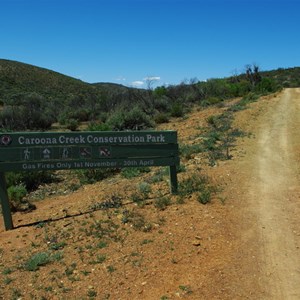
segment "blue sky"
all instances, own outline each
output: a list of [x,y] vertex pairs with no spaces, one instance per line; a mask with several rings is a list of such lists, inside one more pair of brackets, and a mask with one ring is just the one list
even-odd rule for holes
[[98,82],[112,82],[130,86],[146,87],[145,80],[152,77],[156,85],[178,84],[184,80],[195,78],[202,80],[225,77],[242,72],[246,64],[257,64],[263,70],[300,66],[300,0],[160,0],[0,0],[0,58],[14,60],[50,69],[91,83]]

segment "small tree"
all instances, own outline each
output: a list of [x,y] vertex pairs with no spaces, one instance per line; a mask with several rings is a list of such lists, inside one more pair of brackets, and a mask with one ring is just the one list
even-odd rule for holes
[[261,80],[262,79],[259,71],[259,66],[255,64],[251,65],[247,65],[245,66],[247,79],[249,80],[253,87],[257,85]]

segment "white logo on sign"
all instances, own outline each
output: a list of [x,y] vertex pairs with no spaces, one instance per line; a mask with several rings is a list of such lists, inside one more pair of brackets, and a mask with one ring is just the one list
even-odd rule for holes
[[107,157],[111,155],[110,150],[109,148],[99,148],[99,150],[100,156],[104,156]]
[[27,148],[25,150],[24,148],[23,155],[24,153],[24,158],[25,160],[29,160],[30,158],[31,151]]
[[91,156],[91,149],[87,147],[82,147],[84,148],[80,148],[80,156],[86,158],[92,157]]
[[62,158],[64,158],[65,159],[69,157],[69,149],[67,148],[63,148],[62,154]]
[[44,159],[50,159],[50,157],[51,151],[47,148],[43,150],[42,153]]

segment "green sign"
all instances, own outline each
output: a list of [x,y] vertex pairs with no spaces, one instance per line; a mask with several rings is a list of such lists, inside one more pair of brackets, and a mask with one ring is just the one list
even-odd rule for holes
[[[143,167],[150,166],[170,166],[170,175],[171,193],[177,193],[177,179],[176,166],[179,165],[179,154],[176,131],[129,131],[127,132],[58,132],[36,133],[32,132],[6,133],[0,134],[0,175],[8,171],[27,171],[50,170],[102,168]],[[11,213],[10,213],[5,185],[4,174],[0,183],[0,194],[2,207],[6,229],[12,229]]]
[[68,146],[93,145],[128,145],[133,144],[137,145],[150,144],[160,144],[177,143],[177,135],[176,131],[123,131],[121,132],[61,132],[35,133],[31,132],[19,133],[9,133],[0,135],[0,146],[17,147],[24,147],[22,148],[41,146],[39,147]]

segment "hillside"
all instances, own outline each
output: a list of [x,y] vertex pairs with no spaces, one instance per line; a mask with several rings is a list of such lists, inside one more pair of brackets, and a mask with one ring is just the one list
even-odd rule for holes
[[[116,84],[104,83],[90,84],[74,78],[46,69],[18,62],[6,60],[0,60],[0,106],[2,103],[3,116],[0,120],[1,127],[11,130],[41,130],[50,129],[52,124],[59,121],[63,124],[71,120],[75,120],[79,122],[95,119],[95,114],[100,115],[102,111],[107,111],[108,106],[113,105],[117,102],[122,102],[124,98],[128,98],[129,88]],[[28,119],[26,123],[26,119],[29,114],[32,120],[31,125]],[[12,116],[12,109],[17,116]]]
[[122,92],[128,88],[120,85],[105,83],[90,84],[74,78],[46,69],[24,63],[13,61],[0,59],[0,99],[5,99],[17,93],[30,93],[35,92],[49,99],[53,99],[57,98],[62,99],[67,98],[71,95],[81,94],[86,95],[99,95],[99,93],[111,90]]
[[255,97],[279,90],[283,87],[295,87],[300,86],[299,73],[300,68],[280,69],[266,72],[262,72],[255,66],[247,66],[244,74],[221,79],[210,79],[205,82],[192,82],[166,87],[158,87],[153,90],[147,90],[131,88],[116,84],[106,83],[99,83],[89,84],[53,71],[22,63],[1,59],[0,64],[0,104],[1,108],[0,119],[0,126],[1,130],[19,131],[24,130],[51,130],[53,124],[59,124],[62,129],[76,130],[82,122],[87,122],[91,130],[131,130],[151,128],[157,124],[167,122],[172,117],[182,116],[196,105],[203,107],[218,104],[235,97],[245,97],[250,93]]
[[[135,88],[129,88],[118,84],[110,83],[96,83],[90,84],[74,78],[43,68],[15,61],[0,59],[0,99],[3,100],[17,93],[27,93],[34,92],[49,98],[66,98],[70,95],[79,94],[87,94],[98,95],[102,92],[106,92],[123,93],[128,91],[129,89],[136,90]],[[276,79],[277,82],[285,87],[298,87],[300,84],[300,68],[298,67],[286,69],[280,68],[276,70],[261,72],[261,76]]]
[[294,68],[289,68],[287,69],[279,68],[276,70],[272,71],[268,71],[262,72],[262,76],[263,76],[274,79],[280,85],[285,88],[295,88],[300,86],[300,70],[299,66]]

